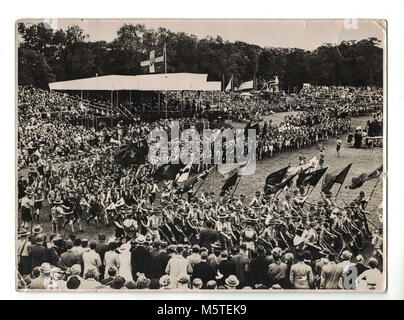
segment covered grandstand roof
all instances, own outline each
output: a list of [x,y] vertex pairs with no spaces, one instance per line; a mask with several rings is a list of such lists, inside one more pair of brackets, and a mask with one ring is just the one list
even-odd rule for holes
[[102,90],[106,91],[117,90],[157,91],[221,91],[221,82],[207,81],[207,74],[181,73],[168,73],[166,74],[130,75],[112,75],[57,82],[49,83],[50,90],[85,90],[89,91],[96,90]]

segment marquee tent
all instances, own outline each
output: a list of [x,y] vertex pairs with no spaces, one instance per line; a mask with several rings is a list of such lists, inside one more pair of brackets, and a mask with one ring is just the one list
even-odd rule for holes
[[74,90],[78,91],[83,90],[91,91],[95,90],[112,91],[126,90],[143,91],[221,91],[221,82],[207,81],[207,74],[181,73],[168,73],[166,74],[130,75],[112,75],[57,82],[49,83],[50,90],[61,90],[65,91]]

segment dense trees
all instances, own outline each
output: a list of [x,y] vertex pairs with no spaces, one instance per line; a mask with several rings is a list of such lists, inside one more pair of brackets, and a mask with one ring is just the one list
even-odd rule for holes
[[321,85],[383,86],[383,51],[377,38],[364,39],[360,41],[343,41],[339,45],[325,44],[312,51],[295,48],[284,48],[262,47],[238,41],[233,43],[225,40],[218,36],[201,39],[183,32],[176,33],[164,28],[148,29],[143,25],[124,24],[118,31],[116,39],[108,43],[104,41],[90,42],[87,35],[78,26],[72,26],[64,30],[52,30],[42,23],[27,26],[19,22],[18,29],[21,40],[18,50],[19,84],[32,84],[46,88],[48,82],[111,74],[139,74],[144,72],[140,66],[140,61],[148,57],[149,50],[156,49],[160,54],[165,42],[167,47],[167,64],[168,72],[185,72],[208,73],[210,80],[227,82],[233,74],[237,86],[243,81],[253,80],[254,75],[258,82],[258,86],[275,75],[279,77],[281,88],[292,91],[301,87],[304,82]]

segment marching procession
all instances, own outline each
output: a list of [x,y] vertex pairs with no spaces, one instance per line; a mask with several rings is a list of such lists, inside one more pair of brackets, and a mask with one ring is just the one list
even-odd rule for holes
[[[283,153],[314,146],[319,152],[310,160],[300,155],[297,166],[287,164],[278,171],[268,172],[265,185],[249,189],[249,194],[237,192],[240,164],[171,164],[155,165],[147,161],[147,139],[149,132],[156,128],[170,131],[171,119],[152,121],[139,119],[101,128],[89,127],[76,121],[83,114],[67,96],[60,97],[45,91],[21,87],[19,91],[18,134],[18,240],[17,244],[18,284],[19,289],[99,290],[112,289],[194,289],[318,289],[379,290],[383,287],[383,228],[368,217],[379,214],[365,210],[384,170],[382,166],[353,178],[348,188],[358,195],[348,203],[337,196],[353,163],[337,171],[328,167],[323,145],[335,140],[337,145],[335,155],[339,157],[342,143],[340,136],[351,132],[351,117],[366,116],[379,119],[383,109],[380,98],[368,104],[361,102],[361,113],[355,113],[355,99],[341,103],[326,102],[326,107],[292,107],[296,112],[286,115],[279,123],[248,121],[246,128],[257,130],[256,157],[257,161]],[[201,112],[189,118],[180,118],[180,129],[194,128],[198,131],[232,125],[206,119]],[[251,102],[239,100],[233,107],[230,99],[225,108],[233,113],[248,109]],[[210,190],[208,181],[219,177],[223,185],[219,194]],[[377,183],[369,194],[359,189],[365,182],[373,180]],[[310,195],[320,182],[322,187],[315,202]],[[95,227],[98,235],[89,240],[86,229]],[[315,91],[305,91],[305,100],[310,94],[316,98]],[[340,185],[337,194],[330,189],[335,185]],[[373,96],[380,97],[381,91],[375,91]],[[43,225],[51,225],[45,233]],[[363,91],[352,91],[353,96]],[[235,119],[229,112],[228,119]],[[63,109],[68,115],[60,115]]]

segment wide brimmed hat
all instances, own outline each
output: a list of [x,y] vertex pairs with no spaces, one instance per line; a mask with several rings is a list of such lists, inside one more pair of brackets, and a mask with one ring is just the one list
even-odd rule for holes
[[21,229],[18,231],[18,235],[21,236],[26,236],[30,235],[30,232],[28,230],[24,229]]
[[32,195],[34,192],[31,187],[27,187],[29,188],[26,188],[25,193],[28,195]]
[[240,282],[239,282],[238,278],[234,275],[230,275],[225,281],[225,283],[228,287],[232,287],[234,288],[238,286]]
[[60,196],[58,196],[53,202],[53,204],[62,204],[63,202]]
[[140,234],[141,235],[138,235],[135,241],[137,244],[142,244],[144,243],[146,239],[145,240],[145,236]]
[[185,274],[181,274],[180,276],[179,274],[178,280],[177,278],[178,283],[182,284],[186,284],[190,282],[190,278],[189,275]]
[[341,257],[343,260],[350,259],[352,257],[352,253],[350,251],[346,250],[344,250],[341,255]]
[[159,283],[162,287],[166,287],[170,285],[172,281],[171,282],[171,277],[168,275],[164,275],[159,279]]
[[38,235],[38,234],[42,233],[43,229],[40,225],[34,225],[32,231],[34,235]]
[[50,272],[51,268],[49,263],[45,262],[46,263],[42,263],[41,267],[40,265],[40,270],[43,274],[47,275],[51,273]]

